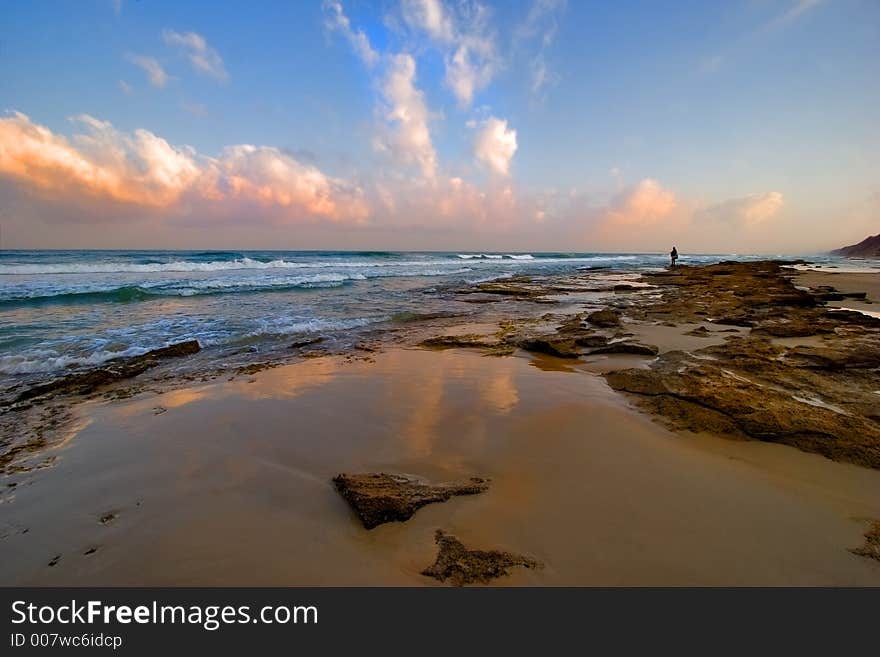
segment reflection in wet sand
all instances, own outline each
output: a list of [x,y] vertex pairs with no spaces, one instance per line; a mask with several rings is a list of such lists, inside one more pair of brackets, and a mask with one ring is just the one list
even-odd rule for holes
[[[87,423],[61,454],[56,466],[34,477],[22,474],[14,500],[4,507],[4,526],[30,530],[1,537],[0,583],[9,584],[440,585],[419,574],[435,558],[434,529],[444,528],[469,545],[532,555],[547,565],[542,571],[519,570],[498,585],[633,584],[880,584],[878,564],[847,551],[861,543],[865,517],[880,517],[880,473],[841,464],[785,447],[676,436],[632,410],[598,377],[584,371],[554,371],[549,358],[540,370],[524,358],[498,358],[460,351],[394,350],[375,355],[375,362],[347,362],[341,358],[314,359],[235,380],[87,408]],[[406,523],[390,523],[365,532],[329,482],[338,471],[407,472],[440,481],[481,475],[492,480],[488,492],[425,507]],[[99,522],[109,510],[115,515],[112,523]],[[58,553],[63,558],[51,568],[46,564]]]

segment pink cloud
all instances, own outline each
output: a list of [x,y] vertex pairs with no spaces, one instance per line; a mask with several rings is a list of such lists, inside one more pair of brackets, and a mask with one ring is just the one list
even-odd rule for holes
[[335,221],[363,221],[369,213],[361,189],[329,176],[313,166],[304,164],[274,148],[240,145],[227,147],[217,158],[202,156],[189,147],[176,147],[149,131],[140,129],[130,134],[118,131],[110,123],[85,115],[73,119],[85,131],[69,140],[32,121],[25,114],[16,113],[0,120],[0,175],[17,181],[19,185],[64,201],[73,201],[84,197],[180,212],[194,203],[209,211],[228,200],[248,202],[273,210],[277,219],[320,218]]

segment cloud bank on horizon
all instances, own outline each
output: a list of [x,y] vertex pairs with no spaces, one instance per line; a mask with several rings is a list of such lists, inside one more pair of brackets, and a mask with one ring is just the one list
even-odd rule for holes
[[[774,163],[765,170],[744,151],[714,153],[718,174],[710,179],[697,163],[692,174],[666,163],[692,152],[690,145],[672,140],[663,153],[635,157],[624,167],[610,156],[640,151],[640,132],[657,136],[636,120],[615,122],[595,149],[559,157],[557,172],[552,151],[541,151],[543,143],[580,141],[578,114],[603,103],[598,91],[618,74],[592,70],[580,80],[566,63],[583,56],[579,43],[564,45],[569,8],[565,0],[535,0],[518,13],[478,1],[402,0],[377,20],[372,7],[357,21],[340,0],[324,0],[317,13],[304,12],[322,33],[324,50],[351,69],[345,75],[361,80],[364,112],[344,132],[348,141],[327,148],[335,157],[289,147],[281,131],[275,144],[220,142],[211,134],[201,149],[161,134],[134,102],[121,114],[117,102],[107,104],[130,127],[122,128],[92,110],[73,114],[53,129],[39,119],[40,102],[29,108],[26,95],[2,99],[11,108],[0,120],[0,190],[7,247],[70,247],[489,248],[531,250],[664,250],[674,242],[685,250],[787,252],[833,246],[861,235],[880,219],[876,177],[864,172],[857,183],[829,172],[835,186],[821,198]],[[157,105],[174,92],[174,104],[198,121],[224,109],[224,93],[237,108],[234,88],[261,70],[242,66],[239,80],[232,42],[227,51],[199,32],[167,25],[156,31],[151,52],[139,46],[117,52],[128,76],[109,83],[123,97]],[[818,0],[780,3],[771,17],[742,33],[741,40],[775,40],[823,7]],[[727,50],[693,61],[692,77],[720,75],[746,48],[733,42]],[[877,157],[829,150],[862,169],[877,164]],[[687,139],[689,112],[677,108],[679,139]],[[597,96],[576,97],[598,74]],[[567,117],[568,122],[544,122],[548,111]],[[191,98],[190,86],[199,90],[213,105]],[[117,2],[114,13],[121,21],[129,6]],[[642,108],[620,107],[616,113],[643,113]],[[671,171],[672,183],[648,165]],[[604,173],[579,176],[578,168]],[[327,122],[339,108],[330,104]]]

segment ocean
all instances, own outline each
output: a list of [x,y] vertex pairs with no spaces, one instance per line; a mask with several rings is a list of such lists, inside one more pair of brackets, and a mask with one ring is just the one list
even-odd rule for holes
[[[416,313],[449,311],[450,300],[432,292],[445,287],[521,275],[552,275],[582,269],[634,271],[664,267],[668,261],[665,254],[419,252],[209,251],[4,251],[0,253],[0,386],[7,387],[25,379],[44,378],[70,369],[94,366],[113,358],[136,355],[178,341],[194,339],[219,356],[245,348],[256,352],[289,342],[292,336],[348,337]],[[698,264],[727,259],[758,259],[758,255],[682,255],[680,263]],[[837,261],[828,256],[810,257],[831,266]]]

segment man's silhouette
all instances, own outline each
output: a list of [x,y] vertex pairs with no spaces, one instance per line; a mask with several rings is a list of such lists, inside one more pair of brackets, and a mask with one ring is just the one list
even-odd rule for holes
[[671,268],[675,268],[676,262],[678,258],[678,254],[677,250],[675,246],[673,246],[672,250],[670,253],[671,264]]

